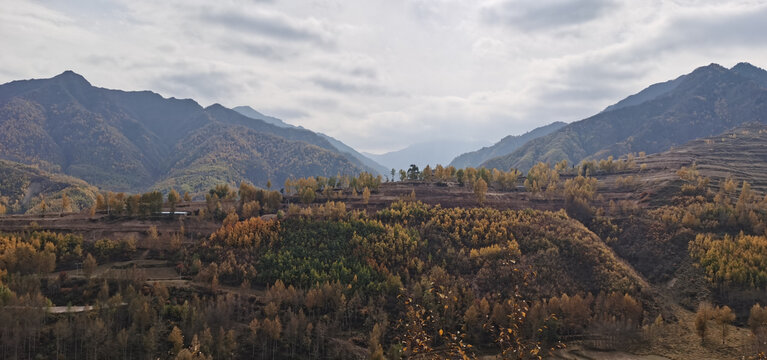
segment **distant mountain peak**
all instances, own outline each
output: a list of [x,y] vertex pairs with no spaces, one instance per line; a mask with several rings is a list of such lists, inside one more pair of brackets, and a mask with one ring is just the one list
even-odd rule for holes
[[222,105],[218,103],[215,103],[205,108],[205,110],[212,110],[216,111],[221,110],[229,110]]
[[746,122],[767,123],[767,72],[747,63],[741,63],[729,70],[713,62],[668,82],[655,84],[609,107],[601,113],[573,123],[547,136],[533,140],[508,155],[487,160],[483,165],[487,167],[528,169],[538,162],[555,163],[565,159],[574,164],[585,159],[598,159],[643,151],[647,153],[661,152],[696,138],[711,136]]
[[690,77],[694,77],[701,74],[719,74],[728,72],[730,70],[716,63],[712,63],[708,65],[700,67],[696,69],[690,73]]
[[238,106],[231,109],[241,114],[241,115],[254,119],[261,120],[276,126],[286,128],[301,128],[290,124],[286,123],[280,119],[271,116],[265,115],[249,106]]
[[68,84],[75,84],[85,86],[91,86],[90,82],[87,81],[82,75],[78,74],[71,70],[67,70],[54,77],[53,79],[64,82]]
[[767,71],[763,69],[753,65],[745,62],[741,62],[734,66],[731,70],[732,72],[749,79],[753,81],[762,87],[767,88]]
[[246,105],[247,106],[238,106],[232,109],[234,110],[243,113],[241,112],[245,111],[249,112],[255,115],[264,116],[266,116],[264,114],[258,111],[251,107]]
[[733,66],[731,70],[735,70],[735,71],[739,70],[760,71],[765,71],[765,70],[751,64],[747,62],[741,62]]

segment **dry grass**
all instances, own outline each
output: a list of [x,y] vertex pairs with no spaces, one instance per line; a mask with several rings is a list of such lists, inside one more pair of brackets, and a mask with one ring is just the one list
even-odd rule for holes
[[727,326],[728,334],[723,345],[722,340],[722,329],[713,321],[709,321],[708,325],[709,329],[703,343],[696,333],[693,326],[695,314],[676,306],[677,323],[664,324],[656,336],[648,341],[644,348],[635,349],[636,354],[648,354],[660,355],[674,360],[713,359],[738,359],[755,354],[753,343],[753,337],[750,331],[746,328],[734,326]]

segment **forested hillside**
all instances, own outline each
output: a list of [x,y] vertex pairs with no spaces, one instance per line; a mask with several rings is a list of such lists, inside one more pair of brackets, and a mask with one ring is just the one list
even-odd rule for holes
[[169,189],[174,188],[181,192],[200,193],[221,183],[236,184],[246,179],[256,184],[265,184],[270,180],[276,184],[281,184],[278,179],[283,180],[305,174],[314,174],[328,177],[340,174],[357,174],[360,169],[339,153],[324,150],[304,142],[292,140],[258,132],[243,126],[222,126],[211,124],[190,135],[177,145],[169,156],[169,160],[172,165],[167,175],[154,186],[159,189]]
[[[243,183],[236,189],[223,184],[207,190],[204,202],[183,200],[179,193],[98,194],[92,215],[16,216],[0,220],[0,225],[0,278],[0,352],[21,360],[40,356],[95,359],[118,353],[127,358],[326,358],[341,359],[456,358],[522,354],[511,358],[567,357],[569,347],[651,353],[679,359],[728,358],[757,353],[767,335],[764,263],[767,259],[765,182],[767,126],[754,124],[712,137],[694,141],[663,153],[584,161],[576,165],[538,163],[528,172],[435,166],[403,171],[403,181],[389,182],[365,172],[357,177],[327,175],[288,179],[282,193]],[[261,153],[272,145],[254,142],[242,126],[229,133],[210,131],[188,146],[217,158],[233,151],[219,149],[220,137],[233,137],[246,147],[235,151]],[[206,171],[213,161],[185,166]],[[159,214],[181,208],[188,215]],[[436,200],[460,206],[426,205]]]
[[[389,173],[390,169],[388,169],[369,158],[363,155],[337,139],[321,133],[315,133],[318,135],[328,141],[335,149],[344,154],[350,159],[356,159],[359,163],[360,166],[365,167],[367,171],[384,175]],[[291,128],[296,128],[296,126],[290,125],[279,119],[274,117],[264,115],[248,106],[239,106],[232,109],[243,115],[255,119],[259,119],[277,126]]]
[[4,214],[30,212],[40,213],[49,212],[76,212],[89,207],[94,204],[99,190],[79,179],[59,174],[51,174],[34,167],[4,160],[0,160],[0,215]]
[[515,168],[526,170],[538,162],[556,163],[564,159],[573,164],[588,158],[598,159],[635,152],[657,153],[697,138],[712,136],[747,122],[767,122],[767,91],[764,80],[767,72],[748,64],[740,64],[730,69],[713,64],[698,69],[670,83],[655,85],[637,96],[637,102],[630,98],[605,111],[586,119],[571,124],[549,135],[529,142],[511,154],[486,161],[483,166],[502,169]]
[[[0,352],[20,358],[19,352],[91,359],[122,353],[124,357],[185,358],[192,355],[220,358],[335,358],[444,356],[450,358],[487,352],[521,352],[534,358],[569,334],[595,331],[606,335],[615,330],[637,332],[645,316],[654,316],[655,311],[636,299],[647,295],[647,286],[593,234],[562,212],[500,211],[489,209],[444,209],[415,202],[399,202],[372,215],[347,210],[342,202],[291,210],[281,219],[239,217],[260,196],[256,190],[244,185],[239,192],[239,203],[216,233],[183,246],[184,233],[160,234],[150,228],[146,240],[136,243],[136,239],[84,241],[82,237],[44,232],[0,235],[0,320]],[[186,280],[144,282],[154,270],[136,265],[171,263]],[[95,311],[59,308],[47,315],[41,307],[73,302],[95,304]],[[97,266],[138,257],[137,245],[157,260],[132,260],[129,267]],[[588,307],[588,315],[571,311],[573,307]],[[60,275],[39,277],[56,270]],[[34,317],[47,321],[26,323]],[[549,266],[552,262],[563,264],[557,268]],[[566,292],[584,294],[569,297]],[[82,263],[82,272],[73,268]]]
[[[196,188],[200,184],[209,187],[223,177],[233,182],[245,180],[264,185],[268,179],[278,183],[290,176],[303,176],[314,173],[316,159],[333,158],[337,160],[321,164],[327,173],[357,173],[365,169],[358,160],[340,152],[324,138],[308,130],[280,127],[256,119],[252,119],[219,105],[203,108],[192,100],[166,99],[152,92],[127,92],[94,87],[81,76],[69,71],[50,79],[15,81],[0,86],[0,158],[39,166],[48,171],[68,174],[100,187],[116,190],[139,191],[159,186],[158,181],[181,185],[181,179],[173,179],[174,174],[184,175],[195,174],[199,178],[189,187]],[[259,166],[246,174],[236,163],[226,163],[231,159],[245,157],[244,153],[228,152],[243,148],[236,138],[218,137],[219,141],[233,141],[220,145],[215,164],[225,175],[212,179],[198,169],[183,169],[185,165],[210,163],[210,154],[197,153],[199,158],[193,159],[183,146],[212,132],[231,132],[243,128],[248,130],[238,130],[255,143],[286,147],[273,148],[258,157]],[[294,159],[286,163],[285,158]]]

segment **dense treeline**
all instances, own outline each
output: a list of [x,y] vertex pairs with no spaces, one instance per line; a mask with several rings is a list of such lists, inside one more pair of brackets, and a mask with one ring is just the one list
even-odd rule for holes
[[[184,262],[183,271],[215,289],[225,286],[269,286],[269,292],[280,299],[262,315],[256,314],[251,325],[266,334],[274,333],[276,324],[284,325],[287,318],[299,316],[302,331],[318,317],[329,316],[339,322],[320,323],[331,337],[345,331],[376,333],[370,345],[391,357],[437,349],[473,352],[467,343],[483,347],[494,346],[498,328],[512,328],[507,316],[531,304],[518,297],[523,294],[558,294],[567,286],[586,291],[604,291],[637,292],[641,287],[594,236],[561,213],[499,211],[491,209],[445,209],[412,202],[399,202],[371,216],[359,211],[347,211],[343,203],[329,203],[307,208],[291,207],[283,220],[266,220],[255,217],[240,221],[227,218],[222,228],[205,241]],[[527,266],[542,269],[552,262],[566,263],[584,260],[590,279],[554,269],[539,272],[539,278],[526,280]],[[307,350],[271,335],[259,348],[286,354]],[[393,319],[414,319],[421,322],[422,348],[406,345],[414,337]],[[530,340],[534,350],[538,341],[556,342],[561,334],[555,331],[547,339],[515,332],[515,338]],[[492,310],[495,321],[483,327],[472,320],[486,308]],[[451,341],[447,334],[465,334],[460,345]],[[583,284],[601,284],[593,289]],[[637,328],[642,321],[634,321],[632,327]],[[408,304],[402,304],[403,295]]]
[[[282,193],[243,183],[237,189],[222,184],[206,193],[207,206],[200,216],[223,220],[220,230],[196,244],[182,248],[179,241],[149,255],[169,260],[184,277],[203,287],[192,290],[146,284],[137,269],[132,277],[104,281],[95,270],[97,264],[125,259],[136,252],[136,239],[85,242],[77,236],[37,232],[3,235],[0,240],[0,299],[5,304],[0,315],[7,320],[2,345],[6,358],[30,358],[39,353],[67,358],[97,358],[115,354],[124,358],[216,358],[225,357],[286,358],[345,358],[367,356],[378,358],[468,356],[517,352],[533,358],[560,341],[584,339],[607,348],[618,348],[640,337],[641,328],[657,321],[657,306],[649,306],[644,281],[614,255],[606,243],[572,217],[595,229],[606,228],[605,235],[620,232],[600,210],[592,207],[599,183],[590,175],[602,171],[619,172],[635,168],[631,160],[607,160],[569,168],[567,163],[536,165],[523,183],[531,192],[562,197],[567,211],[501,211],[489,208],[445,208],[402,200],[375,213],[348,210],[344,203],[334,201],[333,192],[379,191],[381,177],[304,178],[285,181],[286,197],[311,192],[315,198],[330,194],[322,205],[283,205]],[[680,169],[681,188],[675,204],[648,213],[667,233],[685,229],[702,232],[689,246],[689,252],[715,282],[763,288],[765,282],[762,226],[762,203],[744,182],[738,193],[734,180],[722,181],[716,193],[694,167]],[[97,197],[97,208],[120,214],[137,216],[174,208],[185,197],[172,190],[166,197],[157,192],[135,195],[107,193]],[[514,177],[507,190],[518,186],[520,173],[464,169],[460,179],[478,194],[482,183],[500,189],[507,176]],[[98,305],[95,311],[53,315],[37,310],[53,304],[62,305],[71,300]],[[417,178],[426,181],[458,181],[444,167]],[[752,310],[754,335],[764,333],[758,310]],[[82,275],[50,276],[51,272],[82,268]],[[636,181],[629,175],[618,179],[619,186],[632,187]],[[719,320],[709,313],[703,322]],[[20,317],[28,317],[33,323],[21,323]],[[148,239],[159,236],[150,229]],[[732,232],[747,227],[743,235]]]
[[763,236],[754,236],[741,233],[734,237],[726,233],[721,239],[712,234],[698,234],[695,240],[689,243],[690,254],[705,271],[708,277],[714,282],[729,285],[733,284],[755,288],[767,288],[767,238]]
[[727,232],[733,234],[743,231],[748,234],[762,235],[766,227],[764,214],[767,213],[767,197],[760,198],[752,191],[749,182],[742,181],[738,192],[738,184],[731,178],[721,180],[716,191],[709,185],[711,179],[701,176],[694,165],[690,167],[683,167],[678,173],[683,182],[680,196],[677,200],[677,204],[661,207],[650,214],[670,227],[682,226],[699,231],[720,232]]
[[[500,190],[511,190],[516,188],[518,180],[522,177],[522,173],[515,169],[505,172],[497,169],[477,168],[470,167],[458,169],[452,166],[443,167],[442,165],[437,165],[433,168],[428,164],[422,171],[415,165],[411,165],[409,169],[405,170],[399,170],[398,175],[400,181],[410,180],[414,180],[430,182],[435,182],[439,185],[445,185],[446,182],[455,182],[462,186],[474,187],[476,183],[480,180],[484,181],[487,185]],[[396,172],[393,168],[391,180],[395,179]]]
[[383,179],[381,175],[374,176],[366,172],[362,172],[358,176],[340,175],[329,177],[309,177],[296,179],[292,178],[286,180],[283,188],[286,195],[295,195],[305,204],[311,203],[319,198],[318,193],[327,201],[341,199],[344,193],[349,193],[354,196],[360,193],[368,192],[368,196],[371,191],[378,192]]
[[694,164],[681,168],[677,173],[681,181],[680,192],[674,204],[664,206],[649,212],[650,217],[662,224],[665,232],[671,234],[692,231],[694,238],[690,240],[688,247],[689,254],[704,270],[711,281],[716,285],[734,286],[750,288],[764,288],[767,284],[767,275],[764,271],[767,261],[766,240],[764,236],[767,220],[764,215],[767,211],[767,197],[761,198],[756,195],[748,182],[744,181],[739,185],[731,178],[720,180],[714,188],[710,179],[701,175]]
[[[237,192],[224,186],[213,189],[211,197],[238,198],[219,231],[191,248],[166,249],[165,259],[179,259],[177,270],[205,287],[194,291],[143,282],[140,269],[132,269],[129,276],[101,280],[97,264],[121,259],[121,255],[135,253],[136,240],[83,242],[79,236],[37,232],[3,235],[0,253],[2,311],[2,352],[6,358],[31,358],[39,354],[62,358],[222,358],[235,357],[288,358],[305,357],[324,358],[430,356],[471,356],[481,353],[523,353],[536,358],[542,350],[577,332],[592,337],[603,319],[631,319],[631,332],[642,324],[633,306],[605,305],[641,292],[641,284],[593,234],[561,212],[507,211],[434,207],[415,202],[398,202],[375,214],[347,210],[344,204],[335,202],[301,208],[294,206],[274,220],[239,214],[250,202],[269,208],[270,191],[243,184]],[[583,293],[602,293],[610,295],[586,296],[593,318],[577,331],[568,326],[569,317],[553,318],[550,313],[562,312],[564,289]],[[74,300],[73,305],[96,305],[93,311],[47,314],[44,308]],[[544,334],[534,329],[545,326],[550,329]],[[551,268],[550,263],[560,263],[562,268]]]

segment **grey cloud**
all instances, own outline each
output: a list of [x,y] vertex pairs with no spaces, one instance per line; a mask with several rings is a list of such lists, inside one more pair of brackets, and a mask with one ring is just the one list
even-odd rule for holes
[[481,8],[481,17],[484,22],[494,25],[503,25],[525,30],[532,30],[553,29],[565,26],[575,25],[588,22],[599,17],[615,5],[612,0],[543,0],[535,1],[513,0],[503,0]]
[[302,110],[293,108],[276,107],[264,108],[264,113],[274,116],[283,120],[288,121],[292,119],[297,119],[310,117],[310,114]]
[[375,68],[364,67],[358,66],[359,67],[354,67],[348,70],[348,74],[357,77],[365,78],[370,79],[378,79],[378,74]]
[[592,104],[607,101],[616,101],[616,94],[621,94],[624,90],[625,83],[635,80],[642,75],[647,68],[641,64],[615,62],[605,58],[586,58],[585,60],[570,64],[562,68],[556,80],[544,87],[540,95],[541,104],[560,103],[581,103]]
[[218,71],[201,71],[188,70],[179,73],[164,75],[150,81],[150,88],[161,93],[178,94],[183,97],[191,98],[198,101],[205,100],[217,102],[228,97],[238,91],[237,82],[233,80],[229,74]]
[[312,83],[324,89],[334,91],[334,92],[356,94],[378,96],[404,96],[405,94],[401,92],[389,90],[382,86],[374,84],[364,83],[354,83],[342,80],[333,79],[323,76],[316,76],[311,79]]
[[224,50],[229,51],[237,51],[252,56],[274,61],[283,61],[290,57],[298,55],[297,51],[289,49],[283,46],[278,46],[265,43],[260,43],[245,41],[231,41],[222,43],[220,47]]
[[104,55],[90,54],[92,55],[85,56],[82,60],[95,66],[106,66],[115,67],[120,64],[120,59],[114,56],[108,55]]
[[767,6],[761,6],[761,8],[728,15],[719,13],[706,16],[684,17],[678,18],[669,25],[659,42],[670,48],[681,45],[699,47],[745,45],[751,46],[767,44],[767,39],[764,35],[767,31]]
[[[610,50],[584,56],[561,67],[547,84],[538,89],[537,100],[538,108],[532,111],[538,116],[558,116],[546,109],[548,104],[557,104],[556,112],[574,114],[569,120],[576,120],[589,115],[589,108],[594,104],[612,104],[652,84],[640,81],[645,75],[652,72],[654,68],[662,65],[667,56],[686,51],[708,53],[715,51],[737,51],[741,48],[767,44],[767,39],[762,34],[767,33],[767,6],[742,12],[707,12],[693,11],[671,17],[656,29],[645,39]],[[705,65],[712,60],[704,59],[700,64],[689,64],[688,72],[695,67]],[[671,80],[671,77],[667,79],[655,79],[655,82]],[[753,61],[753,59],[744,58],[739,61]]]
[[301,99],[301,103],[308,108],[320,109],[324,111],[332,111],[336,110],[340,107],[340,103],[335,99],[324,97],[310,96],[312,97],[305,97]]
[[202,21],[220,26],[230,30],[234,30],[252,34],[257,34],[283,41],[305,42],[328,46],[333,44],[332,40],[324,32],[290,18],[275,15],[255,14],[247,14],[242,12],[228,11],[205,11],[200,16]]
[[[767,37],[762,35],[767,32],[767,24],[764,20],[767,16],[767,6],[762,6],[758,8],[740,12],[720,12],[705,14],[694,13],[672,17],[653,31],[654,35],[625,47],[619,52],[606,55],[606,60],[628,64],[645,65],[670,54],[686,51],[693,51],[701,54],[703,61],[699,64],[691,64],[691,66],[704,65],[710,62],[706,57],[717,51],[731,51],[738,48],[743,49],[758,48],[767,44]],[[745,58],[740,61],[756,61]],[[743,53],[753,53],[747,50]]]

